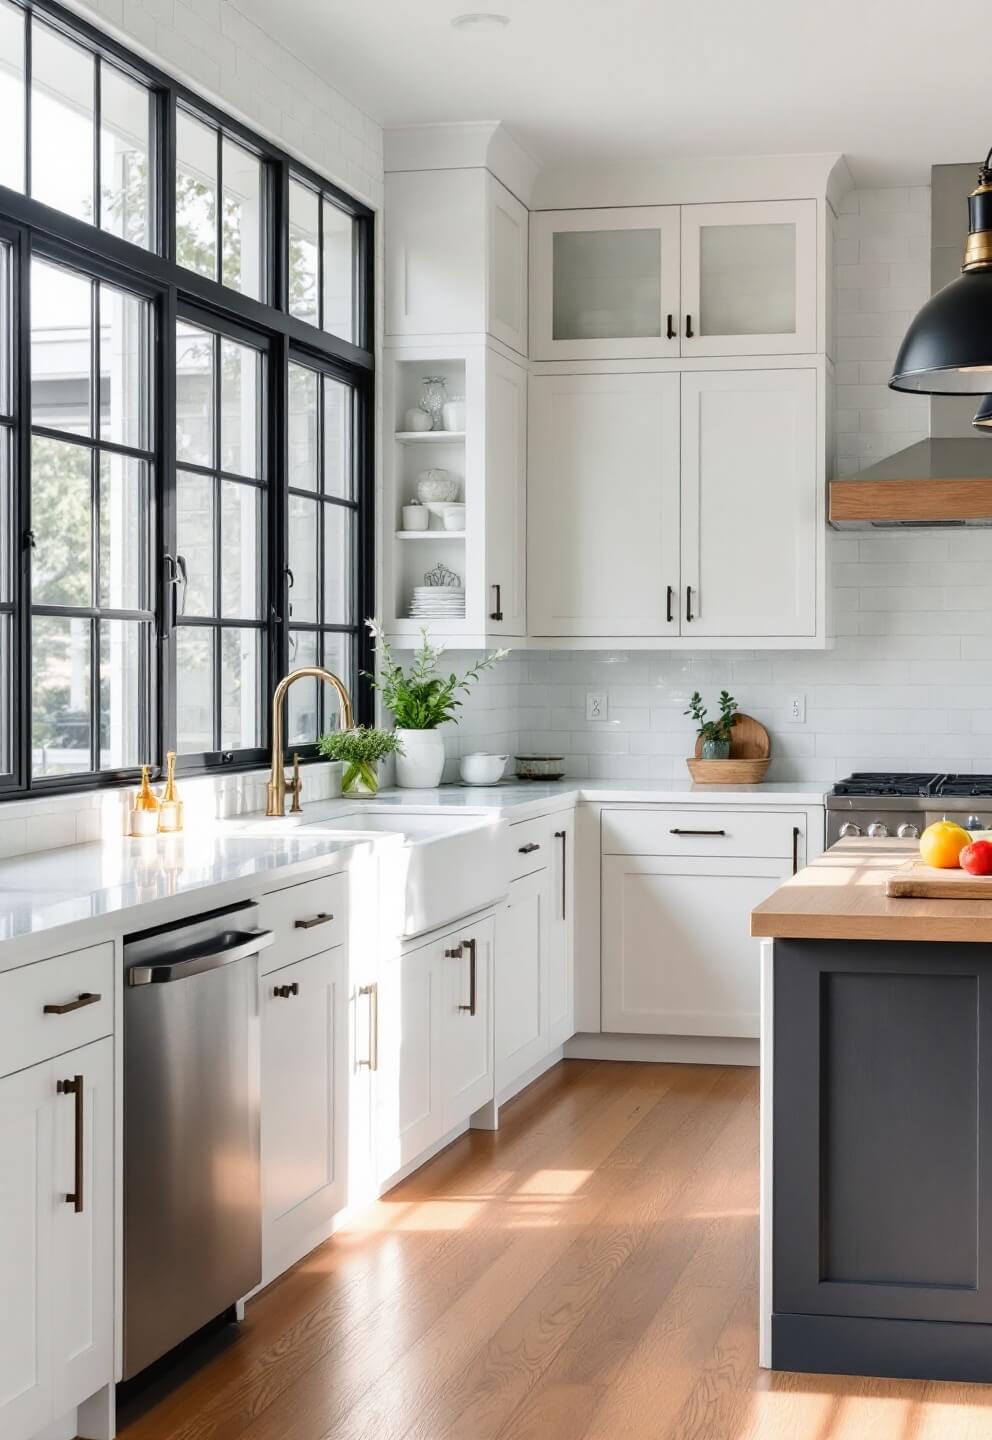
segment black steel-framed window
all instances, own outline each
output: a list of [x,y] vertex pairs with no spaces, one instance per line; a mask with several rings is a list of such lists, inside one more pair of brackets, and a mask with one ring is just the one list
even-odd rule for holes
[[[363,642],[355,579],[360,567],[359,458],[362,415],[355,385],[335,368],[293,350],[288,371],[289,415],[287,535],[287,572],[290,670],[320,664],[340,675],[354,692],[358,684],[359,657]],[[315,745],[319,734],[338,725],[337,704],[324,686],[308,680],[299,682],[290,693],[286,739],[302,754]]]
[[154,687],[153,528],[156,463],[153,348],[154,302],[106,266],[77,268],[59,247],[32,246],[27,311],[30,316],[31,431],[29,500],[30,526],[24,537],[30,553],[32,682],[31,689],[31,775],[35,784],[60,777],[131,773],[153,750]]
[[265,337],[183,306],[176,328],[176,474],[174,497],[174,532],[166,541],[175,564],[175,621],[169,651],[174,697],[175,747],[180,756],[208,757],[241,752],[244,757],[263,750],[265,737],[264,699],[270,692],[266,647],[269,599],[268,565],[270,510],[267,432],[268,349]]
[[[161,763],[166,748],[178,748],[185,769],[258,764],[269,743],[268,697],[275,677],[296,662],[301,643],[352,683],[359,718],[372,718],[371,694],[358,676],[371,657],[361,621],[371,611],[373,592],[373,216],[367,208],[286,153],[50,0],[0,0],[0,45],[7,83],[7,141],[0,156],[0,348],[9,335],[12,352],[0,381],[0,795],[130,782],[140,762]],[[212,384],[223,392],[225,358],[241,378],[251,368],[257,467],[223,449],[224,394],[215,397],[217,426],[208,460],[185,453],[177,421],[183,390],[178,323],[198,329],[217,358]],[[121,334],[142,336],[147,394],[137,430],[120,431],[105,386],[128,376],[126,355],[108,370],[103,352],[108,315],[129,306],[132,313]],[[76,277],[90,300],[88,339],[68,322],[59,338],[72,363],[44,370],[39,307],[31,314],[32,268],[40,295],[49,296],[51,278]],[[208,488],[216,517],[209,614],[194,611],[196,574],[179,542],[183,500],[196,485]],[[315,441],[321,455],[318,479],[290,478],[290,360],[316,377]],[[291,505],[311,502],[317,526],[313,619],[293,612],[290,557]],[[304,314],[296,302],[290,187],[302,187],[317,199],[313,309]],[[207,163],[208,264],[190,236],[180,184],[180,140],[189,123],[202,125],[215,165],[193,156],[191,189],[200,201]],[[198,725],[182,719],[183,649],[209,634],[210,716]],[[91,501],[85,520],[63,525],[45,509],[51,495]],[[348,442],[336,493],[324,474],[331,438]],[[78,356],[88,356],[90,390],[85,422],[73,413],[81,392]],[[312,706],[313,732],[336,722],[331,705]],[[76,564],[53,565],[58,543]]]

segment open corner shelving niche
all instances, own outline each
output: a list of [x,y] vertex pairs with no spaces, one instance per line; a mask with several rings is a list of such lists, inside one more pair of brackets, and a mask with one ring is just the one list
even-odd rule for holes
[[[468,590],[466,534],[468,521],[466,430],[409,431],[402,428],[406,411],[419,405],[426,375],[443,376],[448,399],[466,396],[466,359],[396,359],[394,364],[392,422],[394,444],[392,510],[393,521],[392,600],[394,620],[401,629],[417,629],[426,623],[431,629],[460,631],[466,623],[464,614],[420,620],[411,613],[415,587],[424,585],[426,576],[440,567],[456,574]],[[403,528],[403,508],[418,499],[418,479],[430,469],[444,469],[459,487],[455,503],[465,504],[466,529],[445,530],[441,511],[431,510],[426,531]]]

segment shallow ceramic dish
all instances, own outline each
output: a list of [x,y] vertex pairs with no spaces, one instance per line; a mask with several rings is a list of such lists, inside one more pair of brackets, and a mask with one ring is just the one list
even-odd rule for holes
[[560,755],[555,756],[543,755],[519,755],[515,757],[515,772],[518,779],[527,780],[555,781],[564,778],[564,757]]

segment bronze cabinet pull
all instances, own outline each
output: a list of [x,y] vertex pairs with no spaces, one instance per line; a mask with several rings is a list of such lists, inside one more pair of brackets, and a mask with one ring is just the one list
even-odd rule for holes
[[692,608],[692,587],[687,585],[686,592],[686,621],[691,623],[693,619]]
[[299,986],[298,982],[291,982],[274,987],[273,993],[274,997],[281,998],[290,998],[299,994]]
[[492,587],[495,593],[495,606],[494,610],[490,615],[490,619],[497,622],[502,622],[504,618],[501,602],[501,584],[495,583]]
[[799,843],[801,831],[799,826],[792,827],[792,874],[797,875],[799,866],[798,861]]
[[694,334],[692,327],[692,315],[687,313],[685,319],[686,320],[685,327],[685,334],[687,338],[693,338]]
[[367,1068],[373,1072],[378,1071],[378,987],[377,982],[359,987],[357,994],[361,997],[367,996],[369,1000],[369,1056],[367,1060],[357,1059],[358,1068]]
[[518,853],[525,855],[532,853],[540,849],[540,844],[536,842],[530,842],[518,848]]
[[678,836],[700,836],[721,837],[727,835],[725,829],[685,829],[676,827],[671,829],[669,833]]
[[666,621],[670,624],[674,622],[673,607],[673,603],[674,591],[671,585],[667,586],[666,611]]
[[454,955],[460,955],[465,947],[469,950],[470,968],[469,976],[470,990],[469,1005],[460,1004],[458,1010],[468,1012],[473,1018],[477,1011],[477,943],[474,938],[466,940],[455,951],[447,953]]
[[73,1204],[76,1213],[82,1213],[84,1206],[84,1080],[82,1074],[75,1077],[57,1082],[57,1094],[73,1094],[75,1102],[74,1184],[74,1190],[63,1197],[66,1203]]
[[75,1000],[61,1004],[45,1004],[43,1008],[43,1014],[60,1015],[67,1014],[100,1002],[102,997],[99,993],[81,992]]
[[562,843],[561,850],[561,920],[567,919],[566,898],[567,900],[566,881],[567,835],[565,830],[555,832],[555,838],[560,839]]
[[306,919],[299,919],[294,922],[294,928],[308,930],[333,921],[334,917],[333,913],[320,912],[314,916]]
[[673,313],[668,313],[667,318],[666,337],[670,340],[676,338],[677,333],[673,325]]

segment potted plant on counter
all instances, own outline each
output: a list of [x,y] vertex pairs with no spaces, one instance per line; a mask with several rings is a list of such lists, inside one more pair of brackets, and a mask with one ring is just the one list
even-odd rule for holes
[[421,633],[421,645],[413,654],[412,663],[407,671],[397,663],[379,623],[373,620],[366,622],[375,643],[378,662],[377,674],[367,676],[394,717],[398,742],[396,776],[398,786],[405,788],[435,788],[440,784],[445,760],[444,744],[438,728],[447,723],[457,723],[463,694],[467,694],[485,671],[509,654],[507,649],[499,649],[481,658],[460,676],[453,673],[443,676],[437,672],[445,647],[430,644],[426,627]]
[[401,742],[397,732],[374,727],[359,726],[350,730],[334,731],[320,737],[318,747],[322,756],[332,760],[343,762],[342,793],[375,796],[379,787],[379,762],[388,755],[401,753]]
[[737,716],[736,701],[726,690],[722,690],[719,697],[720,717],[716,720],[707,720],[708,711],[703,702],[700,692],[695,691],[689,700],[689,708],[682,713],[690,716],[696,721],[701,742],[701,758],[705,760],[721,760],[729,758],[733,727]]

